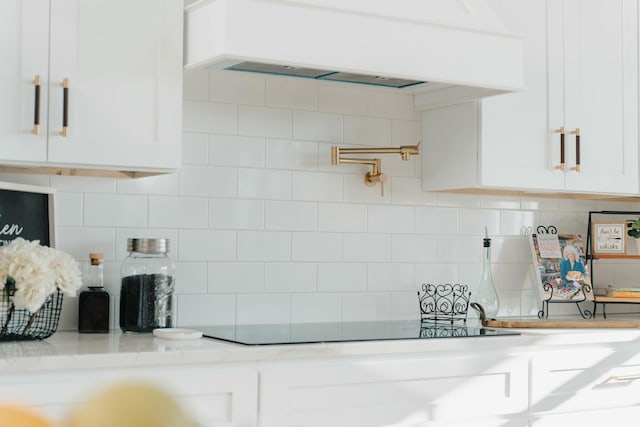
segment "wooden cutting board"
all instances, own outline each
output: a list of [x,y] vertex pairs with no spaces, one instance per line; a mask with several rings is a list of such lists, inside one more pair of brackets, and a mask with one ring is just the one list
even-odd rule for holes
[[483,319],[482,323],[485,327],[508,328],[640,328],[640,321],[633,320],[609,319],[560,320],[538,319],[527,320],[509,319]]

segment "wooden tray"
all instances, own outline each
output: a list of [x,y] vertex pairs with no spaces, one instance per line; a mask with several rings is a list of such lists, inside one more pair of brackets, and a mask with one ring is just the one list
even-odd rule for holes
[[507,328],[640,328],[640,321],[619,319],[611,320],[606,319],[562,320],[535,319],[529,320],[504,319],[484,319],[482,323],[484,327]]
[[616,319],[617,320],[599,319],[556,320],[540,319],[525,320],[519,319],[487,319],[484,309],[480,304],[473,302],[469,305],[477,311],[478,311],[483,327],[508,328],[602,328],[640,328],[640,321]]

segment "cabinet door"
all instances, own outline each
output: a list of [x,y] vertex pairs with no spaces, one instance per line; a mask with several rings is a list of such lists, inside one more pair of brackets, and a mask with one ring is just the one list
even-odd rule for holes
[[[555,90],[551,93],[550,120],[553,127],[563,126],[569,131],[580,130],[580,171],[568,170],[565,174],[565,186],[567,190],[600,192],[637,193],[638,184],[638,5],[636,0],[615,0],[604,2],[597,0],[566,0],[562,2],[551,1],[549,49],[553,58],[563,57],[564,65],[553,59],[549,64],[549,78],[564,82],[564,91]],[[576,135],[567,135],[567,166],[571,169],[576,163]]]
[[632,339],[628,342],[565,346],[535,354],[533,358],[531,381],[531,409],[534,415],[573,413],[591,410],[602,410],[635,406],[640,406],[640,359],[636,341]]
[[[144,169],[177,168],[180,161],[182,70],[182,40],[183,2],[179,0],[55,0],[51,6],[51,66],[49,146],[48,161],[57,164]],[[68,82],[68,134],[63,135],[64,91],[62,85],[66,78]]]
[[[49,5],[48,0],[23,1],[19,0],[3,0],[0,4],[0,54],[3,62],[0,68],[0,86],[2,95],[0,97],[0,158],[9,161],[46,161],[46,130],[48,66],[48,29]],[[40,105],[39,116],[41,125],[39,135],[34,134],[35,110],[35,95],[36,87],[34,83],[36,76],[40,76]]]
[[263,427],[287,427],[341,426],[360,427],[421,425],[500,425],[525,426],[528,401],[528,361],[526,357],[508,356],[501,354],[477,354],[469,356],[449,355],[417,355],[396,357],[339,359],[332,360],[270,362],[259,366],[260,383],[259,425]]
[[491,187],[503,187],[554,190],[561,190],[564,186],[564,177],[562,172],[554,167],[560,163],[560,148],[559,135],[553,133],[553,129],[549,122],[547,112],[550,92],[559,90],[551,85],[547,72],[548,62],[556,59],[547,57],[547,20],[548,10],[546,2],[525,0],[491,0],[490,3],[500,18],[510,30],[525,37],[524,78],[526,90],[518,93],[502,95],[482,100],[480,104],[480,126],[482,149],[479,161],[480,167],[481,185]]
[[53,421],[58,422],[63,420],[80,404],[96,393],[116,384],[142,381],[162,388],[175,397],[183,408],[196,420],[198,426],[231,425],[241,427],[255,427],[257,423],[257,375],[254,363],[232,363],[213,365],[169,366],[150,368],[139,367],[132,368],[81,370],[72,370],[64,372],[37,372],[13,374],[3,374],[0,384],[0,401],[29,406]]

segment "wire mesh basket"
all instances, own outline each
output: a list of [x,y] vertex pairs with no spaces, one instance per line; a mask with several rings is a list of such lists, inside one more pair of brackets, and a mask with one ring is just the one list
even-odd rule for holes
[[62,306],[63,294],[58,290],[51,294],[47,300],[37,312],[32,313],[25,309],[16,309],[5,289],[0,291],[0,341],[40,340],[50,337],[56,331],[58,324]]
[[418,292],[418,297],[422,321],[446,321],[452,323],[458,321],[466,322],[468,308],[471,294],[466,285],[446,283],[442,285],[422,284],[422,290]]

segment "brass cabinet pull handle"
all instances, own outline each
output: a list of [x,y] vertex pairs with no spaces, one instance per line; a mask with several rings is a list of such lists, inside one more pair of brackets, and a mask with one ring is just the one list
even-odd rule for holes
[[65,137],[68,135],[68,116],[69,94],[69,79],[65,77],[62,84],[63,90],[63,126],[62,130],[61,135]]
[[604,382],[606,383],[619,382],[626,382],[638,380],[640,379],[640,375],[636,374],[635,375],[611,376]]
[[36,75],[33,82],[34,86],[35,99],[34,102],[34,120],[32,133],[39,136],[40,128],[40,99],[41,79],[40,75]]
[[580,130],[581,129],[577,128],[575,130],[570,133],[576,135],[575,139],[576,143],[576,163],[575,167],[572,167],[571,170],[575,170],[576,172],[580,172],[580,163],[581,165],[580,156]]
[[565,129],[566,128],[562,127],[553,131],[560,134],[560,165],[556,166],[555,169],[558,169],[564,171],[565,169]]

